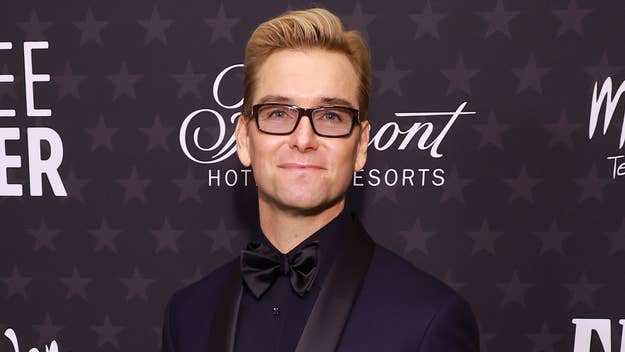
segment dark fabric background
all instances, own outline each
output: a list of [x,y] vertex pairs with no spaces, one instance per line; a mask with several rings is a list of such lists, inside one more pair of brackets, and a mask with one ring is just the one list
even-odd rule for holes
[[[0,73],[16,75],[15,83],[0,83],[0,108],[16,109],[16,118],[0,118],[0,128],[19,127],[21,140],[6,142],[7,153],[22,157],[22,168],[8,169],[9,182],[24,184],[24,197],[0,197],[0,329],[14,328],[23,351],[56,340],[62,351],[158,351],[164,303],[176,289],[197,279],[237,254],[247,241],[258,211],[252,177],[245,186],[240,164],[234,155],[218,163],[202,164],[192,161],[182,150],[179,135],[184,117],[199,109],[213,109],[225,122],[223,146],[234,130],[229,118],[238,110],[221,107],[213,95],[213,84],[220,71],[242,62],[245,43],[255,25],[288,9],[322,5],[339,15],[349,27],[363,32],[372,50],[372,84],[370,116],[373,134],[388,127],[380,143],[388,141],[395,125],[405,132],[417,122],[433,124],[431,142],[449,120],[449,116],[399,117],[395,113],[452,112],[464,101],[469,114],[460,116],[440,143],[438,159],[416,145],[423,128],[404,150],[397,150],[405,135],[400,135],[385,151],[370,145],[368,162],[348,197],[374,239],[419,267],[446,281],[470,301],[480,323],[483,351],[573,351],[574,318],[611,318],[614,349],[620,345],[620,318],[625,318],[625,222],[623,177],[613,178],[613,162],[606,157],[625,154],[619,145],[624,103],[619,103],[608,133],[602,135],[603,122],[592,139],[587,135],[593,85],[611,76],[615,91],[624,79],[625,51],[623,44],[625,5],[620,1],[595,0],[363,1],[318,2],[280,1],[40,1],[28,0],[0,5],[0,41],[13,42],[13,50],[0,50]],[[26,127],[50,127],[62,137],[64,154],[60,172],[69,197],[56,197],[45,179],[42,198],[29,196]],[[35,83],[35,106],[52,109],[52,117],[28,117],[25,106],[23,41],[47,40],[50,49],[33,51],[34,73],[50,73],[51,82]],[[219,136],[218,120],[207,113],[192,121],[184,138],[193,157],[209,161],[218,149],[204,152],[193,146],[192,129],[200,127],[199,144],[209,148]],[[242,96],[240,68],[226,73],[218,90],[221,104],[234,105]],[[413,172],[413,183],[393,182],[393,175]],[[0,351],[13,351],[8,339],[0,335]],[[235,186],[226,185],[225,172],[238,175]]]

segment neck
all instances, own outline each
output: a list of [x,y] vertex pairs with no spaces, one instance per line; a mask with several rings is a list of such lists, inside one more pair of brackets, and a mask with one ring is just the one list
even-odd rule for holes
[[263,232],[272,245],[282,253],[288,252],[331,221],[342,211],[345,205],[345,198],[322,211],[313,214],[296,211],[287,211],[278,208],[274,205],[264,201],[259,198],[259,211],[260,225]]

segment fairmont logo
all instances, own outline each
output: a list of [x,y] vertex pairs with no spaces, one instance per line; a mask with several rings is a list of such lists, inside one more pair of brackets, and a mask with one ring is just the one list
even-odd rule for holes
[[[17,337],[13,329],[9,328],[5,330],[4,335],[9,339],[11,343],[13,348],[13,352],[20,352],[19,346],[18,342]],[[55,340],[53,340],[50,344],[45,346],[45,352],[58,352],[60,351],[57,344]],[[38,352],[40,351],[36,348],[32,348],[27,352]]]
[[[196,110],[187,115],[183,121],[179,133],[179,141],[184,154],[194,162],[204,164],[214,164],[222,162],[232,156],[236,151],[234,127],[243,103],[243,99],[233,104],[226,104],[219,94],[220,85],[225,76],[234,70],[242,68],[243,64],[235,64],[224,69],[217,76],[214,82],[212,90],[214,101],[222,108],[231,112],[230,117],[224,116],[215,109],[202,109]],[[409,126],[403,127],[395,121],[385,123],[371,133],[369,146],[379,151],[384,151],[390,149],[403,150],[411,148],[429,152],[430,157],[440,159],[443,155],[440,148],[452,127],[459,117],[476,114],[476,112],[464,111],[468,102],[463,102],[454,111],[442,112],[398,112],[394,114],[404,126],[406,119],[422,117],[427,121],[412,121]],[[201,140],[200,133],[202,127],[218,131],[212,135],[210,141]]]

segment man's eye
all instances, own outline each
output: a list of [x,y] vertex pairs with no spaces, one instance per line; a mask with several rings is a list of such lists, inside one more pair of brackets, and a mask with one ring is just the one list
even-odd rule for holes
[[325,112],[323,116],[324,121],[325,120],[334,121],[339,121],[341,120],[341,116],[339,114],[329,111],[331,112]]
[[271,118],[282,118],[287,116],[286,112],[282,110],[272,110],[268,116]]

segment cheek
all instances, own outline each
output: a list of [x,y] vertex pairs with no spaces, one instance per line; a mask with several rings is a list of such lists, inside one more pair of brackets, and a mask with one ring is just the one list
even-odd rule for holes
[[274,163],[274,159],[277,153],[277,149],[279,146],[274,143],[267,143],[271,141],[262,141],[265,143],[261,143],[261,141],[252,139],[252,143],[250,145],[250,150],[251,166],[255,174],[259,174],[261,173],[265,174],[271,171],[271,167]]
[[355,149],[352,144],[349,144],[337,149],[333,151],[337,157],[333,159],[334,163],[333,168],[337,174],[338,177],[343,177],[345,178],[351,175],[353,171],[355,160]]

